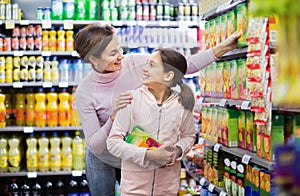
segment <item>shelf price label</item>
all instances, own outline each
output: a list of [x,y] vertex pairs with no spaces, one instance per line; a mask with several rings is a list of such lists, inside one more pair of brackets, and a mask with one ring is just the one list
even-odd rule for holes
[[52,20],[42,20],[42,29],[51,29],[52,24],[51,21]]
[[51,88],[52,86],[52,82],[43,82],[42,86],[44,87],[42,88]]
[[24,127],[23,129],[24,133],[33,133],[33,127]]
[[71,20],[64,20],[63,24],[64,28],[64,29],[68,30],[72,30],[74,26],[73,23],[73,21]]
[[218,143],[214,145],[214,150],[215,152],[219,152],[220,147],[221,149],[221,144]]
[[51,56],[51,51],[42,51],[41,55],[42,53],[42,56]]
[[37,172],[28,172],[27,175],[28,178],[37,178]]
[[13,82],[13,88],[23,88],[23,82]]
[[227,196],[227,193],[223,191],[221,191],[219,195],[222,196]]
[[8,29],[14,29],[15,27],[15,22],[12,20],[8,20],[10,21],[6,21],[5,24],[5,28]]
[[127,25],[130,26],[135,26],[137,24],[136,21],[127,21]]
[[146,21],[137,21],[137,25],[140,26],[147,26],[148,22]]
[[20,25],[29,25],[30,24],[29,20],[20,20]]
[[72,176],[76,177],[77,176],[82,176],[82,171],[80,170],[73,170],[72,172]]
[[224,107],[225,107],[226,103],[227,103],[227,99],[221,99],[220,104],[219,102],[219,106]]
[[24,52],[22,51],[14,51],[14,56],[23,56],[24,54]]
[[200,181],[200,185],[203,186],[204,185],[206,181],[204,177],[202,177]]
[[61,88],[67,88],[68,86],[68,82],[59,82],[58,86]]
[[250,155],[245,154],[242,159],[242,163],[246,164],[247,166],[249,164],[251,157]]
[[122,26],[123,24],[123,22],[121,21],[113,21],[112,24],[114,26]]
[[250,109],[251,102],[249,101],[243,101],[241,107],[241,109],[246,110]]
[[79,57],[79,53],[78,55],[77,51],[72,51],[72,54],[70,54],[74,57]]
[[213,191],[215,187],[215,185],[211,184],[209,184],[208,189],[210,192],[214,192]]

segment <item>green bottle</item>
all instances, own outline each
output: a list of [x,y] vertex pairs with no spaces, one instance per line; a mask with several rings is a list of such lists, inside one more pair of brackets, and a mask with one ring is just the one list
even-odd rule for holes
[[75,20],[83,20],[85,19],[86,11],[85,4],[86,6],[86,0],[76,0],[75,5]]
[[96,0],[89,0],[91,1],[87,1],[86,6],[87,6],[86,9],[87,7],[86,18],[88,20],[97,20],[98,18],[98,1]]

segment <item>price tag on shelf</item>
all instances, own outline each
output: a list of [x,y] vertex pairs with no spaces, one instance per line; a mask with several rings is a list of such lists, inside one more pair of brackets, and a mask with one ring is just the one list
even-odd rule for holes
[[29,25],[30,24],[29,20],[20,20],[20,25]]
[[15,22],[12,20],[8,20],[10,21],[6,21],[5,24],[5,28],[8,29],[14,29],[15,27]]
[[34,129],[33,131],[33,127],[24,127],[23,129],[24,133],[33,133]]
[[23,82],[13,82],[13,88],[23,88]]
[[70,54],[74,57],[79,57],[79,53],[78,55],[77,51],[72,51],[72,54]]
[[77,176],[82,176],[82,171],[80,170],[73,170],[72,172],[72,176],[76,177]]
[[51,54],[51,51],[42,51],[41,55],[42,53],[42,56],[51,56],[52,52]]
[[42,84],[43,88],[51,88],[53,86],[52,83],[53,82],[43,82]]
[[218,152],[221,146],[222,145],[218,143],[214,145],[214,151],[217,152]]
[[113,21],[112,24],[114,26],[122,26],[123,24],[123,22],[121,21]]
[[37,178],[37,172],[28,172],[27,175],[28,178]]
[[242,163],[246,164],[247,165],[248,165],[251,158],[251,156],[246,154],[242,157]]
[[227,99],[221,99],[220,104],[219,102],[219,106],[224,107],[225,107],[226,103],[227,103]]
[[200,185],[203,186],[204,185],[206,181],[205,178],[202,177],[200,181]]
[[215,187],[215,185],[213,184],[209,184],[208,189],[210,192],[214,192],[213,191]]
[[68,82],[59,82],[59,85],[57,85],[61,88],[67,88],[68,86]]
[[51,29],[52,25],[52,24],[51,20],[42,20],[42,29]]
[[203,138],[199,138],[198,140],[198,144],[203,144],[205,141],[205,139]]
[[63,24],[64,28],[64,29],[68,30],[72,30],[74,26],[73,23],[73,21],[71,20],[64,20]]
[[220,196],[227,196],[227,193],[223,191],[221,191],[219,195]]
[[24,54],[24,52],[22,51],[14,51],[14,56],[23,56]]
[[250,106],[251,102],[249,101],[243,101],[241,107],[241,109],[246,110],[250,108]]

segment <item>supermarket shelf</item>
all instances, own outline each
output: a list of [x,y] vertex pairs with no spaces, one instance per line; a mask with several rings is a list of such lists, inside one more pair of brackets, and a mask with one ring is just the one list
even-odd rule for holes
[[10,172],[5,173],[1,173],[0,176],[1,177],[22,177],[35,178],[41,176],[59,176],[66,175],[79,176],[83,176],[81,175],[85,174],[85,170],[81,171],[82,170],[75,170],[71,171],[67,171],[51,172],[25,172],[27,171],[14,172],[8,173]]
[[0,87],[11,87],[15,88],[32,87],[40,87],[47,88],[56,87],[65,88],[71,86],[76,86],[79,84],[77,83],[71,82],[73,83],[63,82],[54,83],[50,82],[15,82],[11,83],[0,83]]
[[274,111],[287,112],[300,113],[300,108],[287,107],[283,107],[273,106],[272,109]]
[[205,185],[209,187],[208,188],[210,191],[213,190],[213,192],[217,192],[219,194],[217,195],[224,196],[228,195],[224,190],[222,187],[219,187],[210,182],[209,180],[203,177],[199,180],[201,186]]
[[222,61],[225,60],[235,59],[237,58],[246,57],[247,53],[248,47],[241,47],[243,48],[238,48],[228,52],[223,55],[221,59]]
[[8,126],[4,128],[0,128],[0,132],[21,132],[30,133],[34,132],[49,131],[71,131],[82,130],[82,127],[80,126],[74,126],[58,127],[60,126],[54,127],[34,127],[12,126]]
[[[221,150],[228,153],[232,154],[238,157],[243,158],[245,154],[251,156],[250,163],[256,164],[265,168],[269,170],[269,171],[273,171],[274,169],[275,162],[271,162],[266,160],[259,157],[258,157],[256,153],[253,153],[243,149],[237,148],[228,148],[222,145],[220,146],[220,150]],[[209,140],[205,140],[206,144],[211,145],[209,146],[214,146],[216,143]]]
[[2,51],[1,50],[0,55],[19,56],[68,56],[79,57],[77,52],[75,51]]
[[241,107],[241,109],[251,109],[251,101],[247,100],[237,100],[221,98],[203,97],[205,98],[202,101],[203,105],[207,105],[205,104],[212,105],[216,105],[223,106],[227,105],[230,106],[234,106]]

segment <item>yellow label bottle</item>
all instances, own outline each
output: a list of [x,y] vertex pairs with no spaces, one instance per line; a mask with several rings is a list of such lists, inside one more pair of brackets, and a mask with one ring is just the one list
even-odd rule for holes
[[66,132],[65,131],[64,136],[61,140],[62,140],[62,149],[61,153],[62,157],[61,156],[62,160],[62,170],[65,171],[71,171],[72,167],[72,160],[73,158],[72,153],[72,149],[71,147],[72,141],[71,137],[70,137],[68,132]]
[[49,159],[49,151],[48,147],[49,143],[49,139],[46,137],[46,133],[44,132],[42,132],[41,136],[38,140],[39,147],[38,154],[38,161],[39,159],[38,165],[39,171],[44,172],[50,171],[49,170],[49,164],[50,166]]
[[25,94],[21,92],[16,94],[16,125],[19,126],[24,126],[25,124]]
[[58,107],[59,125],[62,126],[69,126],[70,124],[70,114],[69,97],[70,95],[67,91],[66,93],[66,89],[62,89],[62,91],[63,92],[59,93],[59,103]]
[[0,141],[0,173],[2,173],[7,172],[8,168],[8,157],[7,146],[7,142],[6,138],[4,138],[1,134]]
[[0,92],[0,128],[2,128],[6,127],[6,113],[5,98],[5,94],[4,94]]
[[11,172],[19,172],[20,170],[21,154],[19,148],[20,140],[14,135],[8,140],[9,146],[8,156],[9,170]]
[[47,100],[47,104],[46,108],[47,114],[47,126],[57,126],[58,124],[58,114],[57,97],[57,93],[56,93],[54,88],[51,88],[49,92],[48,92],[46,96]]
[[26,94],[26,100],[27,102],[26,107],[26,111],[25,122],[26,126],[32,126],[34,125],[35,117],[35,93],[34,95],[33,90],[31,87]]
[[39,88],[37,93],[35,95],[36,104],[35,105],[35,116],[36,114],[35,121],[35,125],[39,127],[45,127],[46,125],[46,97],[45,93],[44,93],[42,88]]
[[51,147],[50,148],[50,171],[51,171],[55,172],[60,171],[61,167],[61,156],[60,143],[60,139],[57,135],[57,132],[53,132],[53,136],[50,139],[50,143]]
[[37,144],[37,140],[32,134],[26,139],[27,147],[26,155],[27,171],[30,172],[34,172],[38,171],[38,159]]
[[78,131],[76,131],[75,134],[75,136],[72,141],[73,160],[73,169],[76,170],[83,170],[83,155],[84,157],[83,150],[83,144],[82,139]]

